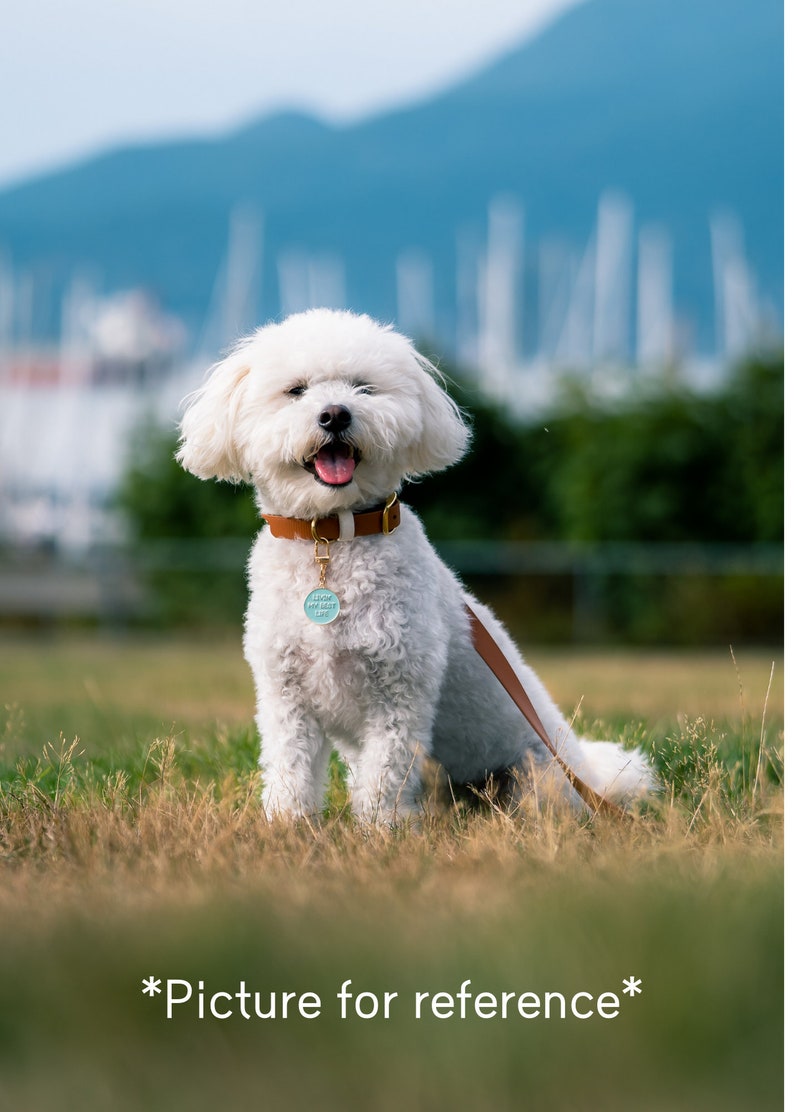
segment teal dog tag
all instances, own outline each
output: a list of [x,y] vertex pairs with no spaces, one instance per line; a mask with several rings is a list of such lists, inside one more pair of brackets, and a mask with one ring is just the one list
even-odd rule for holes
[[316,624],[328,624],[333,621],[339,616],[340,610],[339,599],[333,591],[323,587],[318,587],[310,592],[306,597],[304,603],[304,610],[308,618]]

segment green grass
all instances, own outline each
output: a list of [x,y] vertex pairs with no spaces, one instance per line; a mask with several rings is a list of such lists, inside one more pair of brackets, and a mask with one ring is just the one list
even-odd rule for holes
[[[0,642],[0,705],[6,706],[0,749],[0,1108],[31,1110],[271,1108],[278,1109],[469,1109],[740,1110],[780,1108],[782,1088],[782,667],[769,687],[772,654],[705,655],[533,652],[529,656],[564,708],[599,736],[618,736],[650,749],[667,786],[661,797],[626,827],[526,806],[513,816],[487,806],[474,811],[438,800],[418,828],[389,831],[356,828],[346,813],[342,778],[337,769],[322,824],[267,825],[259,810],[251,687],[236,643],[13,639]],[[466,978],[475,992],[618,992],[622,1003],[616,1019],[413,1018],[415,992],[455,992]],[[144,997],[140,982],[149,975],[205,982],[206,990],[315,991],[323,1003],[317,1020],[199,1019],[191,1006],[166,1019],[162,997]],[[356,991],[397,992],[391,1019],[338,1018],[336,992],[349,977]],[[642,994],[632,999],[620,993],[624,977],[642,978]]]

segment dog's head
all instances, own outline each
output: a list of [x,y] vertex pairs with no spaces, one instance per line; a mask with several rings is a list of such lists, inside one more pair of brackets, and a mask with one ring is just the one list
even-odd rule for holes
[[404,336],[364,315],[328,310],[311,310],[258,330],[212,370],[206,384],[192,396],[183,419],[178,461],[198,477],[250,482],[256,487],[264,509],[301,518],[361,508],[383,500],[406,480],[448,467],[462,457],[470,436],[457,407],[444,390],[438,373]]

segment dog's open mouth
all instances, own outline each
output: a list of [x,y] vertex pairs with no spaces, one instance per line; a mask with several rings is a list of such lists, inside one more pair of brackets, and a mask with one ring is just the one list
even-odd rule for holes
[[340,440],[334,440],[322,446],[317,453],[303,461],[303,466],[314,475],[316,480],[326,485],[335,487],[344,486],[351,483],[356,466],[360,460],[360,454],[353,446]]

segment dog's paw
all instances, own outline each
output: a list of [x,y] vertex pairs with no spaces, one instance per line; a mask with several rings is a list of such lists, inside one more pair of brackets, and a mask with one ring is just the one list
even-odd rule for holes
[[419,801],[414,799],[401,799],[391,804],[381,798],[374,799],[370,797],[358,798],[353,797],[351,801],[352,812],[359,825],[369,825],[385,828],[402,828],[408,826],[417,826],[424,817],[424,811]]
[[263,793],[263,812],[268,822],[293,822],[301,820],[313,820],[320,817],[320,812],[314,807],[298,800],[294,795],[286,793],[279,793],[271,789],[266,788]]

